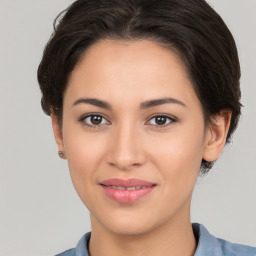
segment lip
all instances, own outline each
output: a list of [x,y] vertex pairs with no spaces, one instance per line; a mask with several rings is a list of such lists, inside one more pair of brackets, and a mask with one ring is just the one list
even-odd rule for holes
[[114,178],[116,179],[111,179],[105,180],[102,182],[100,184],[104,191],[107,196],[111,198],[111,199],[120,203],[132,203],[138,200],[152,192],[155,188],[156,184],[144,180],[136,179],[122,179]]

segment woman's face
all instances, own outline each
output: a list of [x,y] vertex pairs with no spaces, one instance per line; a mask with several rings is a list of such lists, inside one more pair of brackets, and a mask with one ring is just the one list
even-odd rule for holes
[[76,190],[80,197],[91,213],[92,225],[119,234],[140,234],[178,220],[188,221],[192,190],[196,181],[206,146],[210,138],[210,130],[205,125],[201,105],[192,87],[183,63],[176,53],[153,42],[147,41],[134,41],[130,42],[109,40],[102,40],[88,49],[72,73],[64,95],[62,137],[59,141],[68,161],[71,177]]

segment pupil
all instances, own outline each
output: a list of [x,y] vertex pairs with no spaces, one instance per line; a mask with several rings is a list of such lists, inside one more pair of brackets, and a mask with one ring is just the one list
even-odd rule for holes
[[164,125],[166,122],[166,117],[157,117],[156,119],[156,123],[159,125]]
[[97,125],[101,123],[102,121],[102,117],[98,116],[92,116],[91,119],[91,123],[95,125]]

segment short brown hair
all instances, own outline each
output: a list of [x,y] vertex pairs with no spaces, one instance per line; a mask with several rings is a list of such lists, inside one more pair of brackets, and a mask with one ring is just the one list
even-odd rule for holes
[[[227,143],[237,126],[241,110],[240,97],[240,66],[235,42],[231,33],[220,16],[203,0],[81,0],[77,0],[58,16],[54,24],[54,32],[45,48],[42,60],[38,69],[38,79],[42,93],[42,107],[45,113],[49,115],[53,110],[61,124],[63,105],[63,93],[66,87],[70,74],[84,52],[89,46],[102,39],[127,40],[135,40],[146,39],[165,44],[171,49],[178,51],[186,66],[196,93],[202,105],[206,122],[212,117],[217,114],[223,109],[230,109],[232,113],[231,123],[227,137]],[[211,168],[213,163],[202,160],[202,172],[205,173]]]

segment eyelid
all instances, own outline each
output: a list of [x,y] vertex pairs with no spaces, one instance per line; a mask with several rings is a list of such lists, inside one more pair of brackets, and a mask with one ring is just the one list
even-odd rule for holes
[[[89,113],[85,114],[78,118],[78,121],[84,125],[89,127],[92,128],[99,128],[101,126],[107,125],[111,124],[109,120],[102,114],[95,112],[91,112],[93,113]],[[85,119],[91,116],[99,116],[106,120],[108,124],[106,124],[92,125],[87,123],[86,124]]]
[[158,113],[160,114],[154,114],[149,117],[147,123],[146,121],[146,125],[151,119],[159,117],[164,117],[170,120],[170,122],[166,124],[162,125],[156,125],[150,124],[148,125],[154,126],[158,128],[163,128],[168,126],[172,124],[177,122],[178,120],[178,118],[168,114],[162,113]]
[[[110,125],[111,123],[108,118],[104,115],[100,113],[94,112],[90,113],[85,114],[78,118],[78,121],[84,125],[89,127],[90,128],[100,128],[101,126]],[[144,124],[147,124],[151,126],[155,126],[157,128],[163,128],[168,126],[174,123],[176,123],[179,119],[176,117],[175,117],[172,115],[164,113],[156,113],[158,114],[153,114],[147,118],[148,121]],[[88,117],[93,116],[93,115],[102,117],[104,119],[107,121],[107,124],[92,125],[85,122],[84,120]],[[171,121],[166,124],[160,125],[148,124],[150,120],[158,117],[164,117],[170,120]]]

